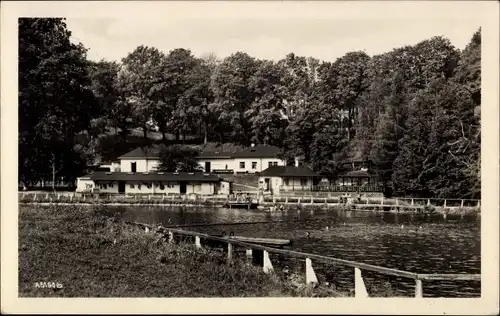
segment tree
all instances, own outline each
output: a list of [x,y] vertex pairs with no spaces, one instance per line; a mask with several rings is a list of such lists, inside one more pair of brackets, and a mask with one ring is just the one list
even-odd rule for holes
[[112,125],[116,130],[120,129],[120,133],[124,140],[128,134],[131,126],[133,112],[131,106],[126,100],[123,95],[123,91],[119,91],[118,75],[120,71],[120,65],[116,62],[111,62],[103,60],[97,62],[91,62],[90,65],[89,70],[92,82],[92,90],[99,103],[104,119]]
[[259,66],[250,83],[250,87],[255,94],[255,98],[250,107],[245,113],[251,124],[252,141],[258,143],[282,147],[285,137],[285,131],[287,122],[282,114],[284,108],[283,103],[283,88],[282,84],[283,72],[283,68],[276,64],[270,61],[263,61]]
[[215,98],[213,109],[220,118],[220,120],[228,122],[231,127],[231,136],[233,141],[249,146],[252,138],[251,128],[251,124],[248,118],[245,114],[256,97],[250,86],[250,83],[258,67],[258,63],[255,59],[244,53],[238,52],[224,59],[214,74],[212,84],[212,88]]
[[71,181],[83,170],[89,157],[84,154],[84,148],[76,142],[76,137],[79,133],[87,131],[91,128],[91,120],[101,115],[95,98],[90,88],[91,84],[86,57],[86,49],[80,44],[73,44],[70,40],[71,32],[67,30],[64,19],[54,18],[21,18],[19,22],[19,160],[19,177],[22,182],[29,184],[50,179],[54,182],[56,175]]
[[392,177],[393,161],[397,158],[399,149],[398,144],[406,131],[405,127],[407,101],[406,98],[403,78],[400,72],[396,72],[391,79],[391,83],[388,88],[392,92],[382,101],[385,107],[382,112],[378,117],[376,124],[376,128],[371,138],[372,142],[373,140],[369,157],[380,179],[384,182],[390,181]]
[[196,158],[199,154],[198,150],[192,147],[187,146],[177,145],[168,146],[162,145],[159,150],[160,162],[158,169],[159,171],[174,172],[188,172],[203,171],[202,167],[198,163]]
[[152,118],[154,110],[158,105],[159,100],[153,96],[153,87],[163,79],[157,75],[164,58],[164,54],[157,49],[152,47],[143,46],[139,46],[131,53],[122,59],[122,67],[119,76],[119,88],[124,94],[125,100],[131,105],[134,115],[134,121],[143,131],[143,135],[146,140],[147,136],[148,126]]
[[320,73],[321,80],[324,88],[325,102],[336,106],[346,112],[347,116],[347,138],[351,140],[355,118],[359,113],[356,106],[358,99],[367,88],[367,66],[370,58],[365,52],[351,52],[338,59],[332,64],[324,64]]

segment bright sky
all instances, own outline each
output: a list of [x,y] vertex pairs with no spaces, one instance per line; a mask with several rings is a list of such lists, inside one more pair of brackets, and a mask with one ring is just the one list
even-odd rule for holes
[[75,41],[79,41],[89,48],[88,57],[93,60],[119,60],[140,45],[154,46],[166,53],[175,48],[188,48],[197,56],[213,52],[219,57],[225,57],[237,51],[244,51],[257,58],[277,60],[292,52],[298,55],[315,57],[322,60],[332,61],[350,51],[363,50],[370,55],[383,53],[405,45],[412,45],[434,36],[441,35],[447,37],[458,48],[463,49],[474,33],[481,26],[480,18],[474,16],[469,8],[460,7],[460,2],[450,5],[443,1],[438,9],[426,2],[406,3],[406,7],[390,2],[345,2],[274,2],[270,3],[200,2],[196,3],[158,2],[140,6],[140,11],[133,15],[128,11],[110,12],[110,16],[68,17],[67,23]]

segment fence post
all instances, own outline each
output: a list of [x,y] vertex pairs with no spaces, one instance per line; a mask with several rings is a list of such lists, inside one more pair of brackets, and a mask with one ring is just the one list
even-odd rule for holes
[[428,206],[432,205],[430,203],[430,199],[428,199],[427,202],[427,206]]
[[264,273],[268,274],[273,272],[274,270],[272,264],[271,260],[270,262],[269,254],[268,252],[264,250],[263,253],[263,269]]
[[34,196],[33,201],[36,201],[37,197],[37,195],[35,192]]
[[301,203],[301,199],[299,196],[297,202],[299,204]]
[[310,283],[317,284],[318,282],[318,280],[314,270],[312,266],[312,262],[310,258],[306,258],[306,284],[312,284]]
[[423,298],[423,293],[422,280],[418,279],[416,279],[415,290],[415,297],[418,298]]
[[414,206],[414,199],[412,197],[411,201],[411,205]]
[[381,201],[381,205],[385,204],[384,203],[384,196],[382,196]]
[[276,202],[276,198],[273,194],[273,204],[277,203]]
[[355,268],[355,297],[360,298],[367,298],[369,297],[362,277],[361,271],[359,268]]
[[253,256],[253,250],[251,249],[247,249],[246,251],[246,255],[247,263],[251,264]]
[[481,200],[478,200],[477,207],[480,208],[481,206]]
[[286,196],[285,199],[285,204],[288,204],[288,196]]
[[228,263],[231,263],[232,260],[233,246],[231,243],[228,243],[228,250],[227,259]]
[[195,245],[197,248],[201,248],[201,241],[199,236],[195,236]]
[[461,203],[461,207],[462,209],[464,205],[464,201],[462,198]]
[[446,208],[447,206],[447,201],[445,198],[443,207]]
[[174,237],[173,232],[169,231],[168,234],[168,242],[172,244],[173,242],[174,244]]

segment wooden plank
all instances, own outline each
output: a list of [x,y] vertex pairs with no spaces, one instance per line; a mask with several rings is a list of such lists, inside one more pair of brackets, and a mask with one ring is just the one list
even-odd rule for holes
[[481,281],[481,275],[479,274],[418,274],[416,279],[423,280],[434,280],[438,281],[439,280],[443,281],[448,280],[458,280],[477,281]]

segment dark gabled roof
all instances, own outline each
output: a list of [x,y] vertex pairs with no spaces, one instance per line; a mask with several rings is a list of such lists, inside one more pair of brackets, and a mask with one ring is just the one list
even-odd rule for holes
[[351,171],[346,173],[346,174],[340,176],[345,177],[371,177],[375,176],[371,174],[366,171],[358,170],[354,171]]
[[142,172],[131,173],[125,172],[96,172],[82,178],[89,178],[94,181],[182,181],[205,182],[217,182],[221,180],[217,175],[199,172],[194,173],[182,172],[177,173],[171,172],[148,172],[150,173]]
[[263,145],[259,145],[254,147],[250,147],[244,150],[239,152],[235,152],[233,155],[234,158],[277,158],[277,157],[280,152],[280,148],[275,146]]
[[152,147],[139,147],[117,158],[120,159],[127,159],[142,158],[155,159],[159,159],[159,148],[154,146]]
[[290,177],[318,177],[320,176],[310,169],[306,167],[298,166],[300,167],[292,166],[273,166],[266,169],[260,173],[260,176],[271,176]]
[[229,152],[209,151],[203,151],[202,153],[201,151],[197,158],[212,159],[229,159],[233,158],[233,154],[235,153]]

